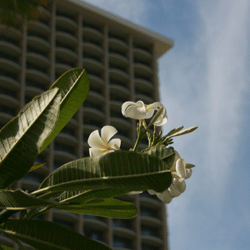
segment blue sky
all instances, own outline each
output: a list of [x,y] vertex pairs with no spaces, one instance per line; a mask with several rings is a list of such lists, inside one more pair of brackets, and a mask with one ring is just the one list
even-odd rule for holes
[[196,165],[191,178],[187,180],[187,189],[184,194],[174,200],[167,206],[168,212],[168,218],[170,249],[175,250],[218,250],[250,250],[250,244],[250,186],[249,182],[250,170],[250,156],[249,131],[250,117],[249,112],[250,104],[249,65],[250,53],[249,49],[250,39],[250,2],[246,0],[178,0],[87,0],[88,2],[169,37],[175,41],[175,47],[159,60],[159,67],[160,93],[164,93],[160,99],[168,111],[169,122],[162,127],[165,133],[174,127],[182,126],[189,127],[198,125],[199,129],[191,134],[176,138],[173,146],[187,162],[192,163]]

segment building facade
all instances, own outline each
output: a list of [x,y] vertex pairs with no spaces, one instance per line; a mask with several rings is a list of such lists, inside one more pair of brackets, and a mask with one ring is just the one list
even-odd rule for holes
[[[106,125],[112,125],[118,129],[117,137],[122,139],[122,149],[128,149],[132,147],[136,137],[136,121],[124,118],[121,113],[121,107],[122,103],[129,100],[134,101],[141,100],[147,104],[159,100],[159,90],[157,73],[157,59],[174,46],[172,40],[79,0],[51,0],[46,8],[41,8],[41,14],[38,20],[22,23],[17,27],[7,27],[0,24],[0,128],[9,121],[35,96],[49,89],[50,85],[62,74],[68,70],[76,67],[85,68],[90,78],[90,92],[84,104],[51,144],[37,158],[36,163],[46,163],[46,166],[28,174],[25,178],[16,184],[15,188],[33,191],[39,187],[39,183],[51,172],[65,163],[82,157],[89,156],[87,140],[90,133],[94,130],[99,129]],[[113,249],[134,250],[168,250],[168,234],[166,222],[166,206],[155,197],[144,192],[140,195],[134,196],[125,195],[118,198],[135,203],[139,211],[139,215],[133,219],[127,220],[114,219],[84,215],[71,214],[56,210],[52,210],[41,218],[59,223],[86,236],[104,243]],[[18,249],[12,242],[3,236],[0,236],[0,241]]]

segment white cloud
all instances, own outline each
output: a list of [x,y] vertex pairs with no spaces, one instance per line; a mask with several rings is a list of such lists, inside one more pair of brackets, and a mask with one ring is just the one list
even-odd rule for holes
[[210,106],[209,109],[209,122],[208,127],[209,131],[208,152],[208,163],[214,174],[214,182],[226,182],[231,165],[235,156],[235,150],[238,142],[237,138],[240,132],[240,126],[242,119],[240,112],[239,112],[244,100],[243,95],[247,86],[246,81],[246,75],[247,69],[245,68],[247,51],[247,23],[249,8],[249,1],[245,0],[235,1],[230,1],[223,0],[219,1],[215,1],[208,6],[205,1],[200,7],[200,14],[204,26],[203,39],[203,46],[206,51],[207,71],[208,97]]
[[[196,32],[195,44],[186,43],[186,47],[176,47],[160,60],[160,76],[162,101],[167,108],[169,117],[169,123],[163,127],[165,132],[173,127],[183,125],[188,126],[199,125],[199,129],[192,134],[175,139],[175,147],[186,160],[197,165],[191,178],[187,183],[187,189],[183,196],[173,200],[168,207],[170,231],[170,242],[174,241],[174,248],[185,249],[189,245],[194,245],[198,243],[190,243],[191,232],[203,235],[198,227],[204,227],[204,222],[207,223],[206,227],[217,224],[215,220],[225,213],[223,203],[231,198],[228,188],[232,179],[231,172],[234,167],[234,162],[239,142],[240,128],[244,118],[242,109],[246,95],[248,70],[246,64],[248,54],[247,47],[249,2],[245,0],[235,1],[222,0],[218,1],[199,1],[197,7],[200,15],[195,28]],[[219,234],[224,235],[228,228],[223,226]],[[222,249],[230,249],[229,241]],[[175,234],[180,234],[181,242],[175,240],[179,237]],[[187,211],[195,212],[194,216]],[[195,224],[196,228],[191,229]],[[206,218],[210,218],[209,222]]]
[[169,124],[164,128],[182,125],[189,125],[187,126],[199,125],[199,129],[190,136],[195,139],[196,146],[192,145],[194,149],[187,149],[189,141],[188,135],[177,140],[177,144],[180,140],[183,144],[178,146],[180,151],[184,151],[192,160],[193,151],[202,151],[203,158],[197,158],[198,162],[203,164],[202,168],[207,171],[207,175],[216,187],[216,196],[220,199],[218,191],[222,194],[228,179],[228,174],[235,155],[235,150],[238,142],[237,138],[240,132],[240,124],[242,120],[240,109],[244,101],[243,95],[246,88],[246,75],[247,35],[248,1],[242,1],[238,2],[221,0],[212,2],[199,2],[200,19],[196,23],[201,23],[201,27],[197,26],[197,43],[193,44],[187,44],[187,48],[175,48],[165,57],[161,61],[160,67],[161,93],[166,93],[167,98],[162,100],[166,106],[169,114]]

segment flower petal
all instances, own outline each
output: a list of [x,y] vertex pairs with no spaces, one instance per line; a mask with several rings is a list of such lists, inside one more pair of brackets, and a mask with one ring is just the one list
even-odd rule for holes
[[184,179],[186,176],[186,163],[184,159],[181,158],[177,160],[176,163],[176,170],[177,174],[179,177]]
[[112,149],[116,149],[116,150],[120,148],[121,144],[121,139],[117,138],[110,140],[108,144],[109,144],[109,145]]
[[146,109],[147,109],[147,113],[148,112],[152,110],[154,111],[155,110],[157,111],[161,109],[162,108],[163,108],[163,112],[154,123],[155,126],[161,126],[167,122],[167,113],[165,108],[164,105],[159,102],[155,102],[155,103],[148,105]]
[[118,132],[116,128],[112,126],[108,125],[104,126],[101,130],[101,137],[102,141],[106,144],[108,144],[108,142],[110,139],[111,138]]
[[162,115],[159,117],[158,118],[154,123],[155,126],[161,126],[165,124],[167,122],[168,118],[165,114],[165,116]]
[[89,136],[88,141],[87,141],[90,147],[98,148],[102,148],[105,147],[105,146],[99,134],[98,130],[96,130],[92,132]]
[[182,193],[175,187],[174,183],[176,180],[177,179],[173,179],[173,181],[169,188],[167,189],[169,190],[172,197],[175,198],[173,197],[177,197]]
[[128,193],[130,195],[137,195],[142,193],[144,191],[133,191]]
[[141,119],[146,119],[146,109],[144,103],[142,101],[138,101],[137,103],[129,101],[124,103],[123,102],[122,109],[121,107],[123,116],[131,118],[140,120]]
[[181,180],[177,180],[173,182],[173,184],[177,190],[181,193],[183,193],[186,189],[186,183],[182,178]]
[[105,154],[109,152],[110,152],[110,151],[100,148],[89,148],[89,151],[90,157],[95,157],[100,155]]
[[191,177],[192,173],[192,169],[186,169],[186,174],[185,179],[187,179]]
[[165,203],[170,203],[172,201],[172,197],[170,192],[168,189],[163,192],[161,193],[156,193],[157,197],[162,201]]
[[153,190],[147,190],[150,195],[155,195],[157,193]]

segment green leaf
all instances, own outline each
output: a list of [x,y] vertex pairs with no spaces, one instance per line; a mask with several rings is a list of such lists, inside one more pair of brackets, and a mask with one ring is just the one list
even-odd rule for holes
[[0,209],[16,210],[31,209],[29,208],[41,207],[46,206],[54,204],[53,203],[33,197],[30,195],[26,193],[21,190],[17,190],[13,191],[9,190],[0,190]]
[[33,165],[30,169],[29,172],[31,172],[40,168],[44,166],[45,164],[46,166],[46,163],[42,163],[42,164]]
[[61,98],[57,88],[46,92],[36,97],[20,111],[20,113],[6,125],[1,129],[0,134],[0,190],[8,187],[16,181],[25,176],[32,166],[45,139],[51,132],[53,130],[59,114],[59,107]]
[[88,250],[92,249],[99,250],[111,250],[110,248],[98,242],[92,240],[86,237],[60,225],[52,222],[47,221],[35,220],[10,220],[0,226],[0,232],[4,233],[8,235],[12,235],[24,242],[39,250]]
[[[162,145],[158,145],[154,146],[147,150],[143,152],[143,153],[155,156],[164,161],[168,161],[167,162],[170,160],[169,157],[173,157],[170,159],[174,159],[175,155],[175,151],[172,147],[166,148],[167,147],[161,144]],[[171,167],[170,164],[169,167]]]
[[12,248],[7,246],[1,245],[0,246],[0,250],[15,250]]
[[89,78],[85,70],[80,68],[76,68],[70,70],[66,72],[56,80],[56,82],[52,85],[50,89],[59,88],[59,92],[61,93],[62,97],[60,104],[60,114],[58,120],[55,127],[53,131],[48,138],[44,141],[43,145],[40,150],[39,153],[43,151],[52,141],[56,136],[69,121],[71,118],[78,110],[86,98],[89,90]]
[[101,157],[89,157],[70,162],[62,166],[56,170],[49,176],[46,178],[39,188],[39,190],[32,193],[35,194],[51,191],[71,191],[97,189],[115,188],[127,190],[128,192],[133,191],[138,191],[152,189],[157,192],[161,192],[167,189],[170,185],[172,181],[172,177],[169,169],[173,161],[173,157],[169,157],[168,160],[163,161],[157,157],[146,154],[143,154],[135,152],[119,150],[115,152],[107,154]]
[[115,188],[117,189],[111,188],[107,188],[109,189],[92,190],[84,191],[67,191],[63,192],[59,198],[60,204],[68,203],[72,204],[76,204],[78,203],[80,204],[85,203],[91,200],[102,198],[110,198],[127,193],[127,191],[121,189]]
[[77,205],[69,205],[57,206],[56,209],[58,209],[70,212],[84,214],[114,218],[121,218],[126,219],[135,217],[138,213],[137,207],[132,203],[127,202],[116,199],[110,198],[108,199],[96,199],[86,203]]

